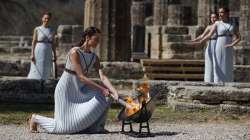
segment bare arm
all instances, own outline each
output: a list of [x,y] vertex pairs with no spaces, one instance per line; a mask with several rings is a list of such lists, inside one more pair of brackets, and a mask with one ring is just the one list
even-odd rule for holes
[[75,71],[80,80],[81,81],[86,84],[101,91],[106,97],[109,93],[107,89],[101,86],[94,82],[84,75],[84,73],[80,63],[81,63],[80,60],[79,55],[76,50],[72,50],[71,57],[72,63],[75,67]]
[[206,27],[205,31],[199,36],[196,38],[190,41],[194,41],[193,42],[201,40],[204,36],[208,34],[210,30],[209,31],[209,27]]
[[215,24],[213,24],[208,34],[199,41],[198,44],[200,44],[208,40],[215,32],[217,28],[217,25]]
[[115,89],[108,78],[103,72],[100,66],[100,61],[98,57],[96,57],[96,60],[94,66],[96,70],[99,74],[100,78],[103,83],[109,90],[112,94],[114,96],[115,100],[118,100],[118,96],[119,98],[117,90]]
[[36,27],[33,32],[32,40],[32,44],[31,55],[31,59],[35,64],[35,48],[37,41],[37,32]]

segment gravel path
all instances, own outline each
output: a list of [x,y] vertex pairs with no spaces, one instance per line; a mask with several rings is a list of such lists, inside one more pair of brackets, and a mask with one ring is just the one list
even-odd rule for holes
[[[149,137],[145,139],[156,139],[163,140],[161,139],[174,140],[250,140],[250,124],[212,124],[208,123],[204,124],[176,124],[158,123],[154,123],[150,125],[151,131],[156,137]],[[25,125],[0,125],[0,139],[3,140],[46,140],[50,139],[57,140],[75,140],[98,139],[105,139],[109,140],[112,139],[116,140],[127,139],[135,139],[134,137],[119,133],[120,128],[121,130],[121,125],[118,124],[114,125],[107,125],[106,128],[112,133],[106,134],[86,134],[64,135],[58,135],[42,133],[31,134],[27,132],[27,129]],[[134,129],[138,127],[134,126]]]

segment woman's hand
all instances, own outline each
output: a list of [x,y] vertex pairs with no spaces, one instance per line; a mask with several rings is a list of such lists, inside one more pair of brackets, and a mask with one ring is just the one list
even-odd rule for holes
[[101,90],[101,91],[104,96],[108,96],[110,94],[108,89],[104,88]]
[[30,58],[33,63],[35,63],[35,56],[33,55],[31,55]]

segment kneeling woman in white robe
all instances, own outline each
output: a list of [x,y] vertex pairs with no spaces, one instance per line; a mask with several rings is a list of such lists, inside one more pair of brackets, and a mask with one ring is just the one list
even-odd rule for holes
[[[99,133],[103,132],[104,128],[105,120],[107,111],[109,107],[105,97],[109,95],[109,91],[117,101],[118,95],[116,90],[111,84],[100,68],[100,63],[98,58],[95,53],[91,52],[91,47],[95,47],[98,45],[100,36],[100,30],[94,27],[88,27],[84,32],[82,40],[79,44],[79,47],[75,47],[70,50],[68,54],[65,69],[56,87],[54,96],[55,100],[55,109],[54,118],[50,118],[34,114],[31,115],[29,126],[31,132],[37,131],[37,125],[44,129],[47,133],[56,133],[67,134],[83,132],[84,133]],[[95,68],[99,73],[100,78],[103,83],[105,87],[102,86],[89,79],[87,76],[89,75],[92,68]]]

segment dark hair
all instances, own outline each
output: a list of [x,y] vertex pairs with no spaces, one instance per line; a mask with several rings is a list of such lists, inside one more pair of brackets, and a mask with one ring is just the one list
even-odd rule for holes
[[228,13],[228,15],[230,11],[228,7],[221,7],[218,9],[224,9],[224,12]]
[[210,18],[211,16],[212,15],[216,15],[214,16],[218,17],[217,13],[210,13]]
[[211,20],[210,20],[212,15],[213,15],[217,16],[215,17],[218,18],[218,15],[217,14],[212,12],[211,14],[210,12],[209,23],[210,24],[212,24]]
[[101,33],[100,29],[99,29],[95,27],[88,27],[88,29],[87,27],[83,33],[82,33],[80,42],[75,46],[82,46],[86,40],[86,37],[89,36],[90,37],[95,35],[99,33]]
[[43,16],[46,15],[48,15],[50,19],[52,17],[52,13],[50,12],[45,12],[44,11]]

